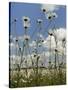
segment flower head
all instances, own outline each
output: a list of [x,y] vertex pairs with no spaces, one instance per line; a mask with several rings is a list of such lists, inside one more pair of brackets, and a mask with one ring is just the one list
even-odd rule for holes
[[24,40],[29,40],[30,38],[30,36],[26,35],[24,35]]
[[54,18],[57,18],[57,14],[54,12],[48,12],[46,16],[46,18],[50,20]]
[[51,30],[50,29],[48,33],[51,37],[53,35],[53,31]]
[[37,19],[37,23],[40,24],[42,23],[42,20],[41,19]]
[[24,16],[23,18],[22,16],[23,24],[23,25],[26,30],[29,26],[30,28],[30,18],[26,16]]

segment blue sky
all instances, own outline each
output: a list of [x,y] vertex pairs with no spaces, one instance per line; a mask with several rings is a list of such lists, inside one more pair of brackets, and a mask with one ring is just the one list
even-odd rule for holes
[[[41,10],[41,4],[37,4],[27,3],[20,3],[12,2],[11,5],[11,23],[16,17],[17,19],[16,30],[18,35],[21,36],[19,35],[23,35],[24,31],[22,20],[22,16],[28,16],[29,17],[31,21],[31,25],[28,31],[29,32],[27,33],[31,35],[35,29],[36,32],[37,30],[37,26],[36,21],[38,18],[44,19],[43,30],[45,29],[49,22],[46,18],[45,15],[44,16]],[[66,28],[66,6],[64,6],[60,5],[60,8],[56,11],[54,12],[56,12],[58,16],[55,20],[55,24],[56,28],[61,28],[59,27]],[[14,35],[14,27],[12,23],[11,26],[11,31],[12,33],[10,34]],[[53,26],[53,21],[51,25],[47,30],[46,28],[45,35],[46,37],[47,35],[47,33],[46,33],[49,29],[50,28]],[[42,17],[43,15],[43,18]]]

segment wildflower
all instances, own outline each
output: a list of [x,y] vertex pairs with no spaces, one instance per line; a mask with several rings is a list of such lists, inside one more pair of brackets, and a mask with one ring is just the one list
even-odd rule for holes
[[16,39],[16,42],[18,42],[18,39]]
[[55,48],[55,52],[58,52],[58,50],[59,49]]
[[34,54],[34,58],[35,57],[38,55]]
[[57,18],[57,14],[54,12],[48,12],[46,16],[46,18],[50,20],[54,18]]
[[17,18],[15,18],[14,21],[15,23],[17,20]]
[[24,16],[23,18],[22,16],[23,24],[23,25],[26,30],[29,26],[30,28],[30,18],[26,16]]
[[41,24],[42,22],[41,18],[40,20],[39,18],[37,21],[38,24]]
[[42,5],[41,9],[45,14],[46,11],[46,7],[45,9],[44,5]]
[[23,48],[19,47],[20,52],[23,50],[21,49]]
[[51,37],[53,34],[52,32],[48,32],[48,33]]
[[44,40],[41,41],[44,42]]
[[51,30],[47,33],[51,36],[53,35],[53,34],[52,30]]
[[30,36],[26,35],[24,35],[24,40],[29,40],[30,38]]

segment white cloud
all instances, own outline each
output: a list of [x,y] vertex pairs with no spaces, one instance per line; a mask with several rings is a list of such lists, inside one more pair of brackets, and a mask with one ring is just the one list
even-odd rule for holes
[[56,36],[57,40],[61,41],[62,40],[65,38],[66,38],[66,30],[64,28],[60,28],[55,30],[54,31],[54,35]]
[[36,47],[36,43],[37,42],[33,41],[28,45],[31,47]]
[[15,45],[12,41],[11,43],[9,43],[10,48],[11,47],[15,47]]
[[55,46],[56,46],[54,37],[52,35],[51,38],[48,34],[48,37],[44,40],[43,45],[45,47],[50,48],[50,37],[51,39],[51,48],[53,48],[54,50]]
[[[54,30],[53,33],[56,37],[57,41],[57,49],[62,52],[64,52],[62,44],[62,40],[65,38],[66,40],[66,30],[64,28],[61,28]],[[44,40],[43,45],[45,47],[50,48],[50,36],[51,38],[51,49],[55,49],[56,47],[55,39],[54,36],[47,35],[49,36]]]
[[24,41],[23,40],[23,36],[18,36],[18,40]]
[[[37,36],[38,36],[40,40],[38,44],[38,45],[42,45],[42,40],[44,40],[44,36],[42,34],[38,33]],[[29,43],[29,46],[32,47],[36,47],[37,44],[36,41],[31,41],[33,42]]]
[[38,33],[37,36],[38,36],[42,39],[44,39],[44,36],[42,34]]
[[[62,41],[65,37],[66,40],[66,30],[63,28],[58,28],[60,29],[53,30],[52,33],[56,36],[57,42],[57,49],[59,52],[60,53],[64,52],[64,49],[62,45]],[[51,49],[54,50],[55,50],[56,46],[56,44],[54,36],[47,35],[49,36],[45,39],[43,40],[45,41],[41,43],[42,47],[43,48],[47,48],[49,51],[50,45],[50,37],[51,39]],[[36,47],[36,42],[35,41],[31,41],[33,42],[29,44],[31,48],[32,47]],[[38,35],[42,38],[45,38],[42,36],[44,35]],[[49,31],[50,31],[50,30],[49,29]]]
[[13,37],[13,41],[15,42],[16,41],[16,37]]
[[12,42],[9,44],[9,45],[11,49],[14,48],[15,50],[15,48],[19,49],[19,48],[18,44],[16,44]]

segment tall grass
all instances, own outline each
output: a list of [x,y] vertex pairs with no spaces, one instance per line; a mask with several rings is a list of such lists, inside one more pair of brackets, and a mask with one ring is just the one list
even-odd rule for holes
[[66,73],[65,68],[61,68],[61,67],[60,65],[58,69],[52,69],[38,68],[38,72],[37,73],[37,68],[33,69],[27,69],[28,73],[30,73],[28,76],[28,78],[25,71],[25,69],[23,69],[20,71],[13,71],[13,77],[11,73],[10,83],[11,81],[10,86],[11,88],[24,87],[28,87],[41,86],[56,85],[61,85],[66,84]]

